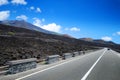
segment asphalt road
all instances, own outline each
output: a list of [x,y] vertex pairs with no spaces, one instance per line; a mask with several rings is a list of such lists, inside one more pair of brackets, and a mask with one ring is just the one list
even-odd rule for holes
[[87,78],[86,80],[120,80],[120,58],[116,53],[116,52],[111,51],[107,51],[105,55],[103,56],[99,62],[100,63],[97,63],[96,67],[92,70],[90,74]]
[[43,70],[41,70],[37,72],[15,79],[18,80],[120,80],[120,57],[116,54],[119,54],[111,50],[103,49],[98,51],[97,51],[90,54],[85,55],[81,57],[77,57],[73,59],[63,63],[56,65],[53,66]]
[[[36,72],[35,72],[25,75],[22,73],[21,73],[18,75],[23,74],[22,76],[18,76],[17,74],[13,75],[7,76],[7,78],[0,79],[1,80],[120,80],[120,55],[116,52],[112,50],[111,50],[104,49],[100,50],[93,52],[92,53],[81,56],[80,56],[70,59],[64,61],[59,63],[60,62],[51,65],[47,65],[49,66],[43,69],[37,69]],[[16,75],[19,77],[14,77]]]

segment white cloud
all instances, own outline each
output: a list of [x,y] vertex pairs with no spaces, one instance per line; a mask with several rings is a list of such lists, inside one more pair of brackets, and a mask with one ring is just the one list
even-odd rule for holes
[[0,0],[0,6],[3,5],[5,5],[9,3],[8,0]]
[[16,4],[26,5],[28,3],[24,0],[12,0],[11,3]]
[[120,35],[120,32],[117,32],[117,35]]
[[113,39],[110,37],[107,36],[100,38],[105,41],[111,41]]
[[60,32],[61,28],[61,26],[56,24],[57,23],[51,23],[47,25],[43,25],[42,28],[50,31],[56,32]]
[[30,10],[34,10],[35,9],[33,5],[32,7],[31,5]]
[[19,19],[27,21],[28,17],[24,15],[19,15],[21,16],[17,16],[16,19]]
[[33,18],[34,20],[33,25],[40,27],[42,26],[42,21],[38,18]]
[[74,31],[80,31],[80,29],[76,27],[73,27],[69,30]]
[[36,12],[40,12],[41,13],[42,12],[40,8],[36,8]]
[[42,21],[43,23],[45,19],[44,18],[41,20],[38,18],[33,18],[34,20],[33,25],[40,27],[46,30],[56,32],[60,32],[61,28],[61,26],[56,24],[57,23],[52,23],[45,25],[42,24]]
[[80,28],[74,27],[70,28],[65,28],[65,30],[76,31],[80,31]]
[[40,8],[39,7],[35,8],[34,6],[31,6],[29,9],[35,12],[41,13],[42,12]]
[[7,20],[10,15],[10,11],[0,11],[0,16],[1,14],[0,19],[0,21]]

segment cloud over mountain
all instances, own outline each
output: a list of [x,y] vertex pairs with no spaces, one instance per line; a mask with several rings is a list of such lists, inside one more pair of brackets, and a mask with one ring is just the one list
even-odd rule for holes
[[0,17],[0,21],[7,20],[10,15],[10,11],[0,11],[0,15],[3,15],[1,16]]
[[16,19],[19,19],[27,21],[28,17],[25,15],[19,15],[21,16],[17,16]]
[[113,39],[110,37],[107,36],[100,38],[105,41],[111,41]]

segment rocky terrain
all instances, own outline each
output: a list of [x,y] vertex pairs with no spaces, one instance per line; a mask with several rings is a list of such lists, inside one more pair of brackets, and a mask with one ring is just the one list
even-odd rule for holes
[[34,57],[38,59],[43,59],[46,57],[44,56],[56,54],[62,55],[63,53],[70,52],[79,51],[81,50],[96,49],[99,47],[109,47],[117,51],[119,51],[120,49],[120,45],[110,42],[105,42],[104,40],[104,43],[100,43],[99,41],[86,41],[82,39],[76,39],[69,36],[63,35],[58,35],[48,34],[41,32],[40,32],[33,30],[17,27],[12,26],[8,25],[0,24],[0,66],[5,65],[7,61],[14,60],[30,58],[34,58]]

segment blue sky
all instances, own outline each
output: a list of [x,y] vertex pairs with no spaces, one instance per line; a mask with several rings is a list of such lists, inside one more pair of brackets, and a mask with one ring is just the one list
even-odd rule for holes
[[77,38],[88,37],[96,39],[102,39],[107,41],[111,41],[110,40],[120,44],[120,0],[0,0],[0,16],[0,20],[14,20],[16,19],[21,20],[21,19],[31,23],[40,27],[48,30],[53,31],[64,34],[68,34],[72,36]]

